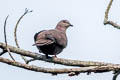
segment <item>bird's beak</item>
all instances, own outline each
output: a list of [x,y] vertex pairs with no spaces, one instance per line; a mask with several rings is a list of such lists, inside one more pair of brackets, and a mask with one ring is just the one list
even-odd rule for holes
[[73,27],[73,25],[71,23],[69,26]]

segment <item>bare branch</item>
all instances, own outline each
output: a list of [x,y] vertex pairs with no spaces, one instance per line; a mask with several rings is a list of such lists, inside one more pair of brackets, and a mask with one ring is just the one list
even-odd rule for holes
[[[16,54],[17,54],[29,57],[40,60],[48,62],[53,63],[64,65],[71,66],[86,67],[91,66],[116,66],[114,65],[119,66],[120,66],[120,64],[116,64],[108,63],[100,62],[86,61],[73,60],[60,58],[53,58],[45,59],[47,58],[43,55],[33,52],[24,50],[24,49],[17,48],[12,46],[8,45],[8,47],[11,51],[12,52]],[[0,42],[0,48],[5,48],[5,44]]]
[[108,21],[108,15],[113,2],[113,0],[110,0],[109,4],[108,5],[105,13],[104,24],[104,25],[108,24],[113,26],[114,27],[118,29],[120,29],[120,25],[119,25],[116,23],[112,21]]
[[0,62],[5,63],[9,65],[10,65],[22,68],[33,71],[46,73],[57,74],[72,73],[76,73],[77,76],[79,72],[80,73],[90,72],[88,73],[93,72],[98,73],[107,72],[114,71],[118,69],[120,69],[120,66],[103,66],[95,67],[97,66],[92,67],[88,67],[74,68],[67,68],[59,69],[53,68],[55,69],[51,68],[48,68],[40,67],[32,65],[24,64],[19,62],[8,60],[10,59],[7,59],[0,57]]
[[111,25],[116,28],[119,29],[120,29],[120,25],[117,25],[119,24],[112,22],[114,21],[108,21],[104,24],[106,25],[107,24]]
[[0,52],[0,56],[2,56],[5,52],[6,54],[7,50],[1,49],[4,51]]
[[[19,18],[17,22],[14,30],[14,34],[15,42],[17,47],[20,48],[19,43],[18,45],[17,34],[17,28],[19,23],[24,16],[28,13],[32,12],[32,9],[30,12],[26,7],[24,14]],[[21,56],[23,60],[27,63],[28,60],[23,56]]]
[[[6,23],[9,16],[7,16],[4,23],[4,35],[6,46],[6,48],[9,54],[13,61],[14,60],[15,62],[15,60],[11,54],[9,49],[7,45],[7,41],[6,32]],[[5,54],[4,48],[3,51]]]
[[105,25],[108,20],[108,14],[112,4],[113,0],[110,0],[110,2],[107,7],[105,14],[105,15],[104,23]]
[[[104,24],[104,25],[108,24],[113,26],[114,27],[118,29],[120,29],[120,25],[119,25],[116,23],[112,21],[109,21],[108,19],[108,15],[113,2],[113,0],[110,0],[109,4],[108,5],[105,13]],[[116,70],[118,71],[114,74],[113,79],[114,80],[116,80],[118,75],[120,74],[120,70]]]
[[18,43],[17,36],[17,28],[19,23],[24,16],[28,13],[32,12],[33,11],[28,11],[28,9],[26,7],[25,12],[18,20],[15,27],[14,33],[16,45],[19,49],[20,47]]
[[26,64],[28,64],[33,61],[37,60],[38,59],[33,59],[35,58],[28,60],[27,59]]
[[116,70],[113,77],[113,80],[116,80],[119,74],[120,74],[120,70]]

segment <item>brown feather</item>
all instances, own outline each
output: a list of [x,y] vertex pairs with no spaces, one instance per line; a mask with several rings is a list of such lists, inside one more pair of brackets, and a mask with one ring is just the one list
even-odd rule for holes
[[49,30],[45,30],[41,31],[38,33],[36,33],[34,37],[35,42],[34,46],[35,44],[39,50],[40,53],[43,53],[47,55],[45,56],[52,55],[56,55],[60,53],[60,51],[61,53],[63,49],[67,46],[67,42],[66,29],[71,25],[68,21],[64,22],[66,20],[61,20],[63,21],[60,21],[57,25],[55,29]]

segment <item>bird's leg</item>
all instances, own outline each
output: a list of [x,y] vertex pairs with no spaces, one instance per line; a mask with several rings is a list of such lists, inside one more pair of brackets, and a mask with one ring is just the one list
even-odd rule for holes
[[[56,53],[53,57],[53,58],[57,58]],[[55,66],[55,63],[54,64]]]
[[56,54],[52,57],[57,58]]
[[47,54],[45,55],[47,59],[51,57],[47,56],[49,55]]

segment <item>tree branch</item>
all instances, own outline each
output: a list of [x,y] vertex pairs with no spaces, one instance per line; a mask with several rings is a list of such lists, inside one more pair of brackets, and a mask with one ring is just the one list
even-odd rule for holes
[[15,27],[14,32],[15,42],[17,47],[20,48],[19,43],[18,45],[17,34],[17,29],[18,25],[23,17],[28,13],[32,12],[32,10],[30,11],[26,8],[24,13],[18,20]]
[[105,13],[104,24],[105,25],[109,24],[110,25],[111,25],[116,28],[119,29],[120,29],[120,25],[119,25],[116,23],[112,21],[108,21],[108,15],[113,2],[113,0],[110,0],[109,4],[108,5]]
[[[113,26],[114,27],[118,29],[120,29],[120,25],[119,25],[116,23],[112,21],[109,21],[108,19],[108,15],[113,2],[113,0],[110,0],[109,4],[108,5],[105,13],[104,24],[104,25],[108,24]],[[113,80],[116,80],[118,75],[120,74],[120,70],[117,70],[113,77]]]
[[0,62],[5,63],[9,65],[10,65],[22,68],[33,71],[46,73],[57,74],[72,73],[70,72],[75,73],[78,75],[78,73],[83,73],[87,72],[88,73],[92,72],[97,73],[107,72],[114,71],[120,69],[120,66],[103,66],[95,67],[97,66],[92,67],[88,67],[74,68],[67,68],[59,69],[53,68],[55,69],[49,68],[39,67],[37,66],[25,64],[19,62],[8,60],[10,59],[7,59],[0,57]]
[[[7,41],[6,30],[6,23],[9,16],[7,16],[4,23],[4,35],[6,47],[6,49],[12,59],[12,60],[16,61],[15,60],[11,54],[11,53],[7,45]],[[6,52],[4,48],[2,54],[4,54]]]
[[[32,9],[30,12],[26,7],[24,14],[19,18],[17,22],[14,30],[14,34],[15,42],[17,47],[20,48],[19,43],[18,45],[17,34],[17,29],[18,25],[23,17],[28,13],[32,12]],[[25,62],[26,63],[28,63],[28,60],[23,56],[21,56],[22,58]]]
[[[8,49],[9,48],[11,52],[21,55],[33,58],[39,60],[46,61],[47,62],[59,64],[63,65],[72,66],[84,67],[95,66],[120,66],[120,64],[116,64],[108,63],[100,62],[86,61],[73,60],[60,58],[50,58],[48,59],[43,55],[33,52],[24,50],[24,49],[17,48],[12,46],[8,45]],[[0,42],[0,48],[4,49],[5,48],[5,44]]]
[[119,74],[120,74],[120,70],[116,70],[118,71],[115,71],[113,78],[113,80],[116,80]]
[[7,50],[6,49],[2,49],[2,52],[0,52],[0,56],[7,52]]

